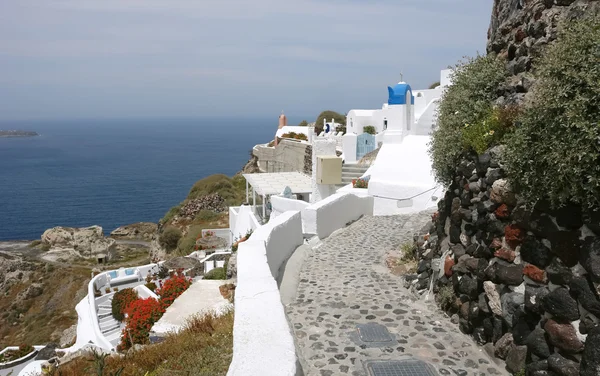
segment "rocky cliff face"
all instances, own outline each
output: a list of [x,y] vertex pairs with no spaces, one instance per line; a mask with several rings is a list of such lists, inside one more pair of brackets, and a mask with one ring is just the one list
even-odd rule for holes
[[507,67],[512,76],[509,80],[505,89],[504,99],[509,102],[520,102],[533,83],[533,77],[528,73],[531,69],[533,60],[542,53],[544,47],[556,39],[560,23],[580,18],[591,13],[600,14],[600,1],[594,0],[494,0],[490,25],[488,33],[487,53],[495,52],[507,61]]
[[558,375],[598,375],[600,363],[595,347],[600,343],[600,218],[597,212],[584,213],[579,207],[572,205],[553,210],[542,202],[532,208],[526,206],[513,191],[505,176],[501,160],[501,146],[481,155],[466,157],[457,167],[454,181],[439,204],[431,226],[424,230],[425,235],[417,237],[419,262],[417,274],[407,278],[408,284],[424,294],[432,286],[442,308],[448,310],[462,331],[472,335],[482,345],[487,345],[496,356],[505,360],[509,371],[516,373],[526,368],[528,375],[537,375],[536,370]]
[[84,228],[56,227],[45,231],[41,238],[43,243],[50,246],[50,251],[60,251],[67,252],[75,256],[85,258],[94,258],[100,255],[105,255],[110,258],[114,252],[116,245],[116,240],[104,237],[102,227],[98,226],[92,226]]
[[115,239],[126,240],[130,240],[151,241],[153,237],[157,232],[159,226],[155,223],[147,222],[141,222],[123,226],[118,228],[111,232],[110,237]]

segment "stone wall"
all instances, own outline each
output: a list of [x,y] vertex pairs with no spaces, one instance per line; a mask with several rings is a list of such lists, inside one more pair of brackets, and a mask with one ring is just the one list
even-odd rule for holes
[[494,52],[505,58],[507,62],[507,67],[511,75],[507,83],[502,98],[510,103],[521,101],[534,82],[531,72],[532,60],[539,56],[544,47],[556,39],[560,22],[564,20],[569,21],[590,13],[600,14],[600,2],[595,0],[496,0],[494,2],[488,35],[487,52]]
[[417,236],[418,274],[405,277],[407,283],[420,293],[426,293],[432,288],[438,302],[453,318],[463,332],[473,335],[474,339],[498,357],[506,360],[507,369],[515,374],[526,367],[526,375],[600,375],[600,299],[600,214],[584,213],[575,204],[552,211],[544,202],[529,209],[513,191],[506,179],[501,160],[502,147],[496,147],[481,155],[465,157],[457,169],[455,179],[438,206],[438,211],[432,218],[432,223]]
[[257,145],[254,149],[253,153],[258,159],[257,164],[261,172],[301,172],[305,171],[305,156],[307,153],[306,149],[311,147],[306,143],[284,139],[275,147],[269,147],[261,145]]

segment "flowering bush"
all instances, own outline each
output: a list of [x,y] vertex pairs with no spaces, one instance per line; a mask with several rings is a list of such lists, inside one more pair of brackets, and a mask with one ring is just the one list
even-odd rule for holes
[[180,273],[175,274],[169,279],[165,281],[161,288],[157,289],[156,292],[160,297],[161,304],[165,308],[171,305],[175,299],[183,293],[191,284],[191,280]]
[[19,346],[18,350],[9,350],[4,353],[5,354],[0,354],[0,363],[3,363],[13,361],[25,356],[36,350],[30,345],[23,344]]
[[232,244],[232,252],[237,252],[237,251],[239,244],[249,239],[252,234],[253,230],[248,230],[248,231],[245,236],[244,236]]
[[369,180],[367,179],[360,178],[358,179],[353,179],[352,182],[353,188],[368,188],[368,184]]
[[111,304],[112,306],[112,314],[115,319],[119,321],[123,321],[125,311],[130,304],[138,299],[138,294],[134,289],[130,288],[126,288],[115,293]]
[[163,304],[153,298],[137,299],[129,305],[126,310],[127,318],[127,324],[122,333],[121,342],[118,347],[118,350],[125,350],[132,346],[132,344],[144,344],[148,342],[150,330],[153,324],[161,318],[165,311]]

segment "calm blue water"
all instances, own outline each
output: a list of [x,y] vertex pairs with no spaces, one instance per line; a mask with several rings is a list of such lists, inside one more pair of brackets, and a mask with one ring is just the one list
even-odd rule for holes
[[0,122],[0,129],[20,129],[37,131],[42,136],[30,138],[0,138],[0,240],[33,239],[39,238],[43,231],[54,226],[86,226],[97,224],[103,227],[106,234],[119,226],[140,221],[158,221],[168,209],[182,201],[195,181],[212,174],[223,173],[231,176],[240,170],[249,157],[249,151],[255,144],[265,142],[272,138],[277,126],[276,119],[241,119],[149,120],[108,120],[24,122]]

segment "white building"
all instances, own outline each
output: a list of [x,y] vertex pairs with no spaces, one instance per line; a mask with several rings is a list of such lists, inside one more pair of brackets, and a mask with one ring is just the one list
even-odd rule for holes
[[[365,126],[374,126],[377,134],[383,132],[392,126],[398,126],[402,123],[406,123],[409,133],[426,135],[430,133],[435,122],[434,116],[438,101],[442,94],[445,87],[450,85],[450,76],[451,70],[442,70],[440,80],[440,85],[434,89],[420,90],[414,91],[406,82],[400,82],[392,87],[388,87],[388,101],[382,105],[381,109],[369,110],[354,109],[348,112],[347,119],[347,133],[362,134]],[[406,112],[404,107],[406,104]]]

